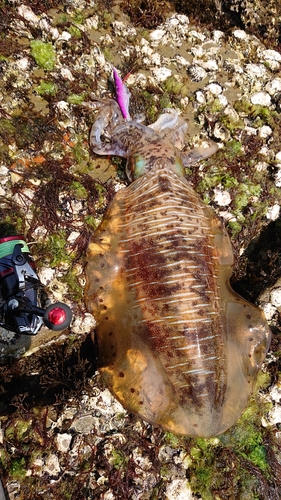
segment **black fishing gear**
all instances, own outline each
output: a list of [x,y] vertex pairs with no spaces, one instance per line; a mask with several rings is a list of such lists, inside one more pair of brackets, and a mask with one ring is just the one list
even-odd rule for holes
[[0,238],[0,327],[1,327],[19,334],[36,335],[44,323],[51,330],[59,331],[67,328],[70,324],[72,317],[71,309],[65,304],[59,302],[50,305],[46,308],[42,308],[40,297],[43,287],[36,273],[35,266],[30,255],[29,249],[23,238],[19,236],[9,236]]

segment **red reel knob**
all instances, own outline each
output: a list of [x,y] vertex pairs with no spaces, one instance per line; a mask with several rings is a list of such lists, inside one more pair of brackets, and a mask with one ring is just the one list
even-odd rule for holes
[[72,317],[72,313],[70,308],[66,304],[58,302],[50,305],[46,310],[43,317],[45,325],[52,330],[56,331],[60,331],[64,329],[69,327]]
[[59,325],[63,323],[65,321],[66,317],[66,313],[63,309],[59,307],[55,307],[49,311],[48,318],[51,323],[55,325]]

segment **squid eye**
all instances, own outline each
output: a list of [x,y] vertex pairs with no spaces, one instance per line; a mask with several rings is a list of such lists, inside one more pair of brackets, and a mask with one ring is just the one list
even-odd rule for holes
[[146,160],[142,157],[138,155],[134,155],[129,158],[129,159],[126,166],[126,173],[130,181],[134,180],[143,175],[147,170],[147,164]]

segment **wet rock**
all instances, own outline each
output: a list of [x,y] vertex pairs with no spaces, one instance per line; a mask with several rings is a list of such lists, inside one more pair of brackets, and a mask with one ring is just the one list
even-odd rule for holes
[[[274,0],[257,0],[254,2],[251,0],[201,0],[186,2],[183,0],[176,0],[175,4],[177,9],[193,18],[198,19],[209,26],[211,24],[214,28],[226,30],[231,27],[239,27],[256,36],[268,40],[277,45],[280,34],[280,27],[281,7],[279,3]],[[235,30],[242,34],[243,30]]]

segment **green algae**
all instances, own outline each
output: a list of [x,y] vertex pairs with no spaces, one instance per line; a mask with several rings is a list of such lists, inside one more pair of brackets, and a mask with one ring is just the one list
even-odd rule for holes
[[[22,214],[18,211],[17,207],[12,205],[13,206],[6,207],[7,212],[9,212],[9,215],[6,215],[2,216],[1,223],[1,229],[4,227],[8,227],[12,228],[11,233],[12,235],[17,234],[24,234],[25,230],[25,217],[23,213]],[[2,236],[9,236],[4,229]]]
[[[269,465],[265,445],[263,444],[266,431],[261,425],[261,419],[263,415],[270,411],[272,407],[272,403],[262,399],[260,395],[260,391],[266,389],[271,383],[270,373],[259,371],[254,393],[248,407],[242,415],[237,424],[230,429],[226,434],[228,445],[231,443],[242,457],[249,460],[263,472],[268,476],[269,470]],[[220,438],[221,442],[224,442],[225,437],[223,434]]]
[[[76,169],[78,165],[80,167],[78,168],[85,167],[87,172],[88,168],[89,157],[90,157],[89,149],[86,144],[84,138],[80,136],[82,135],[76,134],[71,138],[74,144],[71,149],[71,152],[77,164]],[[75,104],[74,101],[73,104]]]
[[102,207],[104,204],[106,191],[106,187],[97,183],[96,186],[95,186],[98,199],[97,200],[97,205],[98,207]]
[[[234,239],[242,230],[245,236],[247,231],[252,236],[251,229],[257,220],[261,228],[263,216],[267,213],[268,207],[280,200],[280,190],[276,189],[273,178],[269,177],[269,171],[270,167],[261,169],[257,168],[258,163],[264,161],[259,152],[262,146],[263,141],[260,137],[242,136],[242,141],[235,139],[230,141],[209,160],[202,164],[200,175],[197,174],[197,190],[201,195],[205,203],[210,204],[214,198],[214,190],[218,188],[229,192],[231,201],[228,206],[233,218],[226,223]],[[197,172],[194,166],[191,172]],[[263,196],[265,192],[268,193],[267,197]]]
[[26,475],[27,470],[26,467],[26,462],[24,457],[20,458],[11,459],[10,472],[11,475],[14,480],[19,480],[23,479]]
[[216,472],[216,457],[218,441],[203,439],[199,438],[194,440],[193,441],[193,445],[190,450],[191,461],[190,468],[190,480],[192,491],[201,495],[203,500],[212,500],[213,497],[212,492],[212,487],[219,487],[219,482],[222,480]]
[[[65,267],[67,264],[67,269],[60,279],[61,283],[65,283],[67,286],[68,293],[72,301],[79,303],[82,301],[83,295],[83,288],[79,280],[79,276],[81,272],[74,264],[76,258],[77,252],[76,248],[67,244],[67,239],[68,233],[64,230],[59,230],[55,233],[49,234],[45,241],[38,247],[38,252],[45,255],[45,261],[48,260],[48,263],[51,268],[60,268],[61,266]],[[78,187],[82,190],[82,185]]]
[[16,117],[13,121],[16,129],[14,138],[19,149],[22,149],[29,146],[38,140],[38,135],[40,128],[42,125],[43,121],[42,117],[38,118],[37,124],[35,120],[26,118]]
[[237,221],[229,221],[227,224],[228,227],[231,231],[232,237],[234,238],[241,232],[243,227],[242,224]]
[[13,138],[16,131],[16,127],[13,124],[11,120],[5,118],[1,118],[3,119],[0,119],[0,135],[3,139],[4,141],[9,143],[12,142],[12,138]]
[[169,76],[164,82],[162,86],[165,91],[169,94],[173,94],[177,96],[178,97],[186,97],[190,92],[189,88],[187,84],[184,80],[184,79],[179,78],[178,80],[175,76]]
[[68,253],[66,248],[67,234],[65,230],[60,230],[55,233],[49,234],[46,240],[43,245],[44,249],[44,253],[48,258],[50,267],[54,268],[59,267],[62,263],[66,263],[70,264],[73,260],[73,256]]
[[1,447],[0,450],[0,468],[3,469],[7,469],[9,462],[9,458],[10,460],[9,454],[6,452],[5,452],[4,448]]
[[[192,491],[201,495],[203,500],[211,500],[215,498],[242,498],[246,500],[253,500],[260,499],[259,492],[260,487],[258,478],[261,474],[265,480],[269,480],[271,474],[265,443],[267,432],[261,425],[262,415],[269,411],[273,405],[260,397],[260,391],[265,389],[269,386],[271,381],[268,373],[259,372],[255,390],[250,404],[237,423],[220,436],[209,439],[200,438],[191,440],[190,454],[191,460],[189,467]],[[230,490],[233,496],[220,496]],[[255,475],[251,472],[252,468],[258,471]]]
[[80,200],[89,198],[88,197],[88,192],[84,185],[80,182],[78,181],[74,181],[70,184],[69,188],[71,192],[72,190],[74,197]]
[[236,447],[239,451],[238,453],[243,457],[251,462],[264,472],[269,472],[269,466],[267,461],[266,450],[263,444],[263,437],[261,432],[252,423],[252,419],[247,417],[250,411],[243,416],[242,421],[242,425],[237,427],[233,430],[232,437]]
[[83,94],[72,94],[67,97],[67,102],[71,104],[80,105],[85,101],[85,93],[81,93]]
[[128,458],[122,451],[115,449],[113,449],[111,453],[111,458],[110,460],[114,468],[118,470],[119,469],[125,466],[128,462]]
[[232,118],[228,115],[225,115],[220,117],[220,122],[232,133],[238,130],[243,130],[245,126],[245,125],[242,119],[238,119],[236,120]]
[[259,197],[261,193],[262,189],[262,187],[246,178],[244,184],[240,184],[236,191],[236,195],[234,200],[235,210],[237,213],[239,212],[249,204],[249,200],[254,197]]
[[32,57],[34,58],[37,65],[47,71],[50,71],[54,69],[56,62],[56,55],[54,47],[51,42],[44,42],[41,40],[32,40],[30,43]]
[[220,437],[221,442],[235,450],[237,456],[247,460],[260,469],[267,476],[269,472],[269,467],[265,445],[263,443],[264,438],[262,429],[260,429],[260,423],[257,418],[257,415],[261,412],[257,412],[257,408],[255,404],[252,404],[244,413],[237,424],[230,429],[226,434]]
[[229,141],[228,142],[225,146],[224,151],[225,156],[231,160],[232,160],[238,156],[242,153],[242,149],[243,147],[241,142],[235,139],[233,139]]
[[264,435],[266,434],[266,430],[261,426],[260,421],[263,415],[267,413],[272,407],[272,403],[262,399],[259,395],[259,390],[267,387],[270,383],[270,374],[260,372],[256,386],[255,392],[253,396],[250,404],[238,421],[237,424],[232,427],[226,433],[219,436],[220,441],[225,445],[233,447],[236,451],[237,455],[242,457],[251,462],[263,472],[267,475],[269,474],[269,467],[266,450],[264,443]]
[[107,61],[112,63],[113,65],[115,58],[114,54],[113,54],[111,49],[108,47],[103,47],[102,52],[104,56]]
[[100,224],[100,220],[99,223],[96,218],[92,215],[89,215],[85,217],[84,222],[90,229],[95,231],[99,225]]
[[234,109],[240,114],[246,116],[250,114],[251,113],[252,105],[250,102],[244,99],[238,99],[240,100],[236,100],[233,105]]
[[107,29],[111,25],[114,20],[114,16],[113,12],[103,8],[101,12],[100,13],[99,24],[99,28],[102,29]]
[[65,13],[61,13],[61,11],[58,16],[56,17],[58,18],[54,18],[53,21],[54,25],[63,25],[67,22],[68,18],[68,17]]
[[172,104],[169,95],[166,93],[164,93],[159,99],[159,109],[160,113],[163,109],[167,108],[171,108],[172,106]]
[[165,432],[165,440],[167,444],[168,445],[174,448],[178,447],[180,442],[180,438],[174,434],[170,432]]
[[71,35],[73,38],[80,39],[82,36],[81,30],[76,26],[72,25],[68,30],[68,31]]
[[[259,484],[258,478],[252,475],[250,471],[251,466],[259,468],[262,474],[267,474],[269,470],[268,464],[266,460],[266,451],[262,441],[262,434],[250,426],[247,430],[244,426],[235,425],[236,433],[231,431],[232,440],[229,436],[229,431],[218,438],[210,440],[196,439],[190,451],[192,461],[190,465],[190,483],[193,492],[198,494],[205,500],[221,499],[224,491],[231,490],[233,497],[226,494],[225,498],[245,498],[252,500],[258,498]],[[252,491],[248,490],[250,481],[252,485]]]
[[35,88],[37,89],[35,89],[38,94],[42,96],[55,96],[58,90],[58,86],[53,82],[47,81],[41,81],[40,85]]
[[274,112],[268,108],[260,105],[253,105],[250,114],[250,116],[254,118],[255,120],[253,124],[256,128],[258,128],[265,124],[272,125],[273,123],[273,119],[276,114],[276,112]]
[[84,24],[85,21],[83,12],[81,11],[76,11],[73,18],[73,22],[76,24]]
[[216,164],[210,166],[207,173],[203,177],[198,186],[199,192],[205,193],[205,191],[218,186],[222,186],[225,189],[230,189],[235,187],[239,185],[238,180],[227,172],[226,169]]
[[242,99],[234,102],[233,108],[242,116],[248,116],[252,121],[252,127],[258,128],[266,124],[274,127],[275,119],[278,115],[276,112],[267,107],[257,104],[251,104],[248,100]]
[[201,112],[202,111],[204,110],[215,114],[221,112],[224,107],[224,106],[218,98],[214,98],[214,99],[206,104],[204,108],[201,108]]
[[71,298],[71,299],[77,303],[80,303],[83,299],[83,294],[84,292],[80,282],[79,283],[77,272],[75,268],[70,267],[70,268],[64,276],[63,275],[62,282],[65,282],[68,287],[68,291]]
[[158,116],[158,112],[159,114],[158,108],[155,102],[154,96],[149,92],[145,90],[141,93],[142,99],[142,103],[144,107],[144,113],[149,123],[153,123],[156,119]]
[[15,429],[16,435],[17,440],[20,441],[24,440],[24,438],[29,437],[29,436],[31,429],[31,420],[27,420],[19,419],[16,423]]

